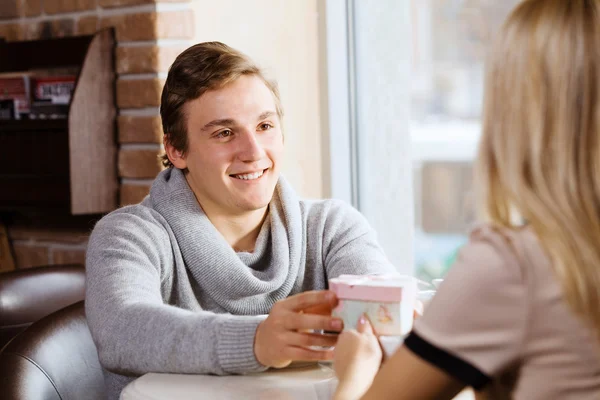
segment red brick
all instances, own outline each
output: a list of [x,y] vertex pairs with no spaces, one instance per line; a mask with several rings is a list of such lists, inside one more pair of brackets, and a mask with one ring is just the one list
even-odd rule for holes
[[24,244],[13,244],[13,248],[16,260],[17,268],[27,268],[39,266],[44,266],[49,264],[49,253],[48,248],[44,246]]
[[194,36],[194,23],[192,11],[170,11],[168,12],[155,12],[132,14],[109,16],[102,19],[101,23],[101,27],[115,27],[117,39],[119,41],[134,41],[163,39],[192,39]]
[[77,22],[77,34],[82,35],[87,35],[95,33],[98,30],[99,20],[97,16],[88,16],[80,18]]
[[105,17],[100,22],[101,28],[111,27],[115,27],[117,41],[156,40],[156,13],[152,12],[153,13],[148,13],[121,15],[117,15]]
[[118,168],[120,177],[127,178],[154,178],[162,170],[162,166],[159,157],[161,154],[161,150],[131,149],[121,149],[119,153]]
[[23,11],[22,6],[21,0],[0,0],[0,19],[8,19],[17,18],[21,16]]
[[[24,24],[22,28],[22,34],[24,40],[36,40],[42,38],[42,32],[45,24],[38,22],[30,22]],[[46,36],[51,38],[51,26],[46,26],[47,31]]]
[[175,59],[185,48],[177,46],[173,47],[169,46],[145,46],[141,47],[121,47],[117,48],[117,73],[122,74],[166,72],[169,68]]
[[192,0],[99,0],[99,6],[106,8],[115,7],[128,6],[144,4],[150,4],[162,2],[188,2]]
[[150,185],[122,184],[120,190],[120,200],[121,206],[140,203],[143,199],[150,191]]
[[78,264],[85,265],[85,257],[86,253],[85,249],[57,249],[55,248],[51,250],[52,256],[52,264]]
[[29,17],[32,16],[37,16],[41,14],[42,4],[41,5],[41,0],[23,0],[24,8],[24,15]]
[[152,79],[126,80],[120,79],[117,83],[117,103],[120,108],[132,108],[155,107],[160,105],[160,100],[162,89],[165,81],[157,78],[150,78]]
[[44,0],[44,11],[48,14],[54,14],[71,12],[78,11],[91,10],[96,8],[96,0]]
[[157,116],[119,116],[118,120],[119,134],[119,143],[162,143],[163,137],[162,125],[160,116],[156,115]]
[[[45,21],[41,23],[38,27],[31,26],[34,32],[39,32],[38,34],[39,38],[44,39],[52,38],[73,36],[75,32],[75,21],[72,19],[61,19],[59,20]],[[31,37],[32,35],[31,33],[27,34]]]
[[23,29],[20,23],[11,23],[9,24],[0,24],[0,37],[6,38],[5,39],[10,42],[13,41],[23,40]]

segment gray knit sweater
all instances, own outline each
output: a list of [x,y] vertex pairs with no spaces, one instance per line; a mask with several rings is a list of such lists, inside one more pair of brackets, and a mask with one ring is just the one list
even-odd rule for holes
[[339,201],[300,201],[284,179],[280,178],[266,219],[260,231],[253,253],[235,252],[202,211],[182,172],[177,169],[166,169],[157,177],[147,198],[140,204],[119,209],[102,218],[97,224],[89,241],[87,259],[86,315],[105,375],[110,397],[116,399],[123,387],[135,377],[151,372],[230,374],[264,370],[254,357],[253,346],[255,330],[275,302],[302,291],[328,288],[327,279],[346,273],[357,274],[394,272],[376,241],[374,233],[358,211]]

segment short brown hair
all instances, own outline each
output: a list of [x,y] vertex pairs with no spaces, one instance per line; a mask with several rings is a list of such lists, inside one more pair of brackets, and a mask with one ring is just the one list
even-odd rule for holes
[[[203,42],[195,45],[187,49],[178,56],[170,68],[162,93],[160,111],[163,130],[169,143],[176,149],[185,153],[188,147],[187,128],[186,130],[187,118],[184,105],[190,101],[198,98],[207,91],[221,88],[226,85],[245,75],[254,75],[262,79],[274,96],[277,114],[282,118],[283,114],[279,93],[276,83],[266,79],[262,70],[246,55],[220,42]],[[165,167],[174,167],[165,153],[161,157],[162,162]]]

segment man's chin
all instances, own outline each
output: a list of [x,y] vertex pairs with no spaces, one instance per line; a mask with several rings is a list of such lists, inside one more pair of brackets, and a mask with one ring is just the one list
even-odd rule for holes
[[250,211],[261,209],[269,205],[269,204],[273,198],[275,190],[275,186],[270,187],[272,188],[267,189],[261,188],[261,190],[236,191],[232,193],[236,199],[235,204],[240,208]]
[[244,211],[249,212],[256,211],[264,209],[269,205],[270,201],[245,201],[238,203],[238,208],[239,208]]

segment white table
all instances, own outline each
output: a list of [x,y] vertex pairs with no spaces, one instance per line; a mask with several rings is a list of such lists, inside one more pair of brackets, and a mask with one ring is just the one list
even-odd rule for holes
[[[279,370],[272,370],[259,374],[239,376],[222,376],[167,374],[150,373],[138,378],[124,389],[121,395],[121,400],[168,400],[172,399],[183,400],[201,399],[222,400],[330,400],[335,390],[337,382],[333,372],[329,367],[312,364],[307,366],[297,366]],[[474,400],[473,392],[466,390],[457,396],[454,400]]]
[[121,395],[121,400],[165,400],[169,399],[186,400],[198,399],[223,400],[328,400],[332,398],[337,382],[333,372],[328,366],[313,365],[292,367],[281,370],[271,370],[259,374],[239,376],[223,376],[164,374],[151,373],[138,378],[124,389]]

